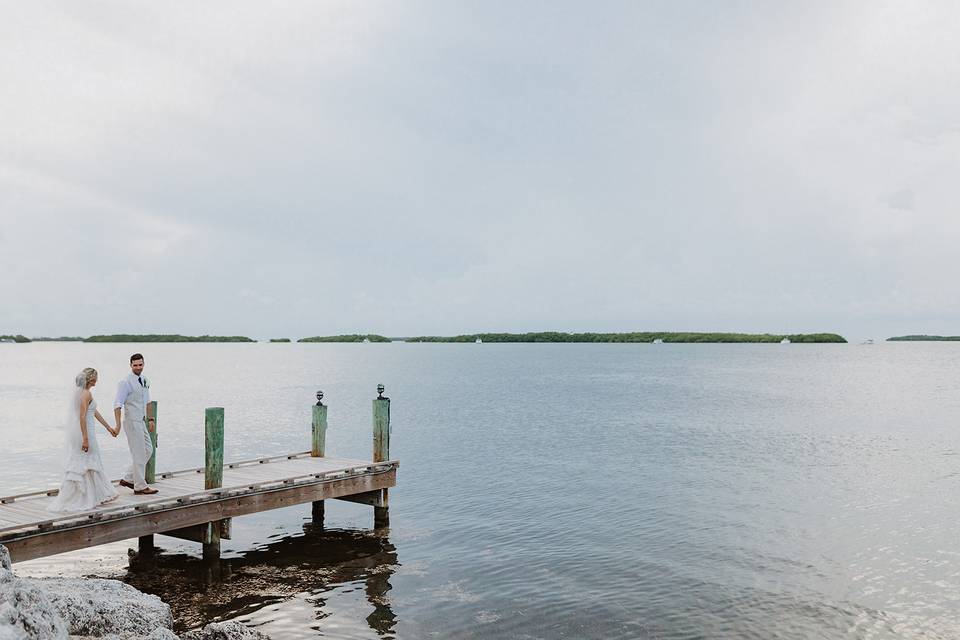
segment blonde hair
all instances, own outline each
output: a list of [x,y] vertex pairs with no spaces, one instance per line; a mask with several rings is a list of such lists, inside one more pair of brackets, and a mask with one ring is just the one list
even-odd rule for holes
[[82,389],[85,389],[89,387],[91,382],[98,377],[98,373],[94,368],[86,367],[75,377],[76,386]]

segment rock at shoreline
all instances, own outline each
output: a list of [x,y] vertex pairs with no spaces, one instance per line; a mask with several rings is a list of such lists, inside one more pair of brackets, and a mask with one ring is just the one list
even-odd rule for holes
[[[0,640],[57,640],[66,639],[68,632],[66,622],[54,612],[52,603],[42,589],[14,576],[12,572],[4,568],[0,568]],[[7,549],[0,547],[5,554]]]
[[125,583],[114,580],[44,578],[32,582],[46,593],[56,612],[66,623],[72,635],[99,637],[116,634],[138,637],[148,635],[160,628],[170,629],[174,623],[170,607],[156,596],[145,594]]
[[[49,578],[31,579],[15,577],[7,549],[0,544],[0,640],[179,640],[172,630],[173,620],[170,607],[158,597],[143,593],[131,586],[117,580]],[[268,636],[234,621],[208,624],[203,630],[192,631],[182,636],[183,640],[269,640]]]
[[179,640],[177,636],[171,631],[165,628],[158,628],[148,635],[111,634],[104,636],[70,636],[70,640]]
[[188,632],[180,636],[181,640],[269,640],[269,637],[258,631],[247,627],[240,623],[235,621],[230,621],[219,623],[211,623],[202,629]]

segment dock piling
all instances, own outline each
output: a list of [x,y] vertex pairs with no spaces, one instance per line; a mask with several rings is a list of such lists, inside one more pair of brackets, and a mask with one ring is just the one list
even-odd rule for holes
[[[390,398],[382,396],[385,388],[381,383],[377,387],[378,396],[373,401],[373,462],[382,462],[390,459],[389,445],[390,441]],[[374,506],[374,526],[377,528],[389,526],[389,517],[388,494],[387,489],[382,489],[382,506]]]
[[[324,396],[323,391],[317,391],[316,395],[317,399],[317,403],[312,407],[312,438],[311,457],[325,457],[325,439],[327,427],[327,406],[323,405],[322,400]],[[324,521],[325,509],[324,500],[312,502],[312,519],[314,524],[318,525],[322,528]]]
[[224,450],[224,408],[206,408],[205,413],[205,489],[222,488]]
[[140,536],[138,539],[138,549],[137,558],[140,559],[145,558],[153,554],[155,549],[154,544],[154,536],[152,535]]
[[327,427],[327,407],[320,402],[323,396],[323,391],[317,391],[318,403],[312,407],[312,440],[311,457],[325,457],[325,439]]
[[[224,451],[224,408],[218,407],[205,409],[205,452],[204,489],[208,490],[222,487]],[[220,555],[220,529],[219,522],[213,522],[207,524],[207,532],[202,543],[203,549],[203,556],[204,560],[219,559]]]

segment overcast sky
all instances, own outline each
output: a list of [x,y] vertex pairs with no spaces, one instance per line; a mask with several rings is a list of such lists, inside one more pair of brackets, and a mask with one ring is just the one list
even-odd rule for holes
[[853,338],[920,332],[960,334],[960,164],[960,2],[335,2],[20,2],[0,1],[0,331],[36,336],[131,332],[244,334],[260,338],[360,332],[403,335],[542,330],[648,330],[837,331]]

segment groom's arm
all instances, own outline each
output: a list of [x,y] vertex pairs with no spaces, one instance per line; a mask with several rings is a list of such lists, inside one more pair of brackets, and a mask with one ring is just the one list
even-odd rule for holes
[[129,386],[125,380],[121,380],[118,385],[117,393],[114,404],[114,408],[115,426],[118,431],[121,427],[121,422],[122,408],[129,392]]

